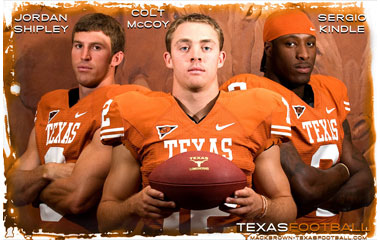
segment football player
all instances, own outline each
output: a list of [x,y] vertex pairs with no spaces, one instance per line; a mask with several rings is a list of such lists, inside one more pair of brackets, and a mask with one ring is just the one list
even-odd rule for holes
[[263,35],[264,45],[264,54],[261,67],[265,77],[248,74],[237,75],[223,84],[220,89],[231,91],[238,89],[242,90],[259,87],[273,90],[281,94],[291,106],[292,141],[281,145],[281,162],[290,183],[293,196],[297,204],[298,212],[298,222],[311,223],[339,223],[339,212],[347,211],[369,205],[374,197],[374,183],[372,174],[366,161],[352,144],[350,129],[346,117],[350,110],[350,105],[344,83],[334,77],[319,75],[311,75],[314,65],[317,51],[315,27],[305,13],[299,10],[286,10],[273,13],[265,22]]
[[[280,95],[262,88],[244,92],[219,92],[217,70],[223,66],[226,56],[223,47],[223,33],[216,21],[207,16],[199,14],[192,14],[180,17],[171,24],[166,35],[167,52],[163,55],[166,66],[173,70],[173,88],[171,94],[152,92],[148,94],[128,93],[117,96],[114,100],[109,100],[104,107],[101,137],[103,143],[114,146],[112,166],[106,180],[101,201],[98,208],[99,227],[101,231],[109,231],[117,229],[134,229],[137,219],[144,218],[142,233],[157,234],[162,233],[179,234],[220,230],[229,223],[235,226],[238,221],[273,222],[292,222],[296,216],[296,208],[290,192],[289,184],[280,164],[279,142],[289,137],[290,125],[288,104]],[[226,199],[226,203],[239,205],[222,211],[217,208],[200,211],[181,210],[176,212],[175,202],[164,200],[165,194],[149,187],[148,177],[151,171],[161,163],[173,156],[188,151],[210,151],[221,155],[230,160],[243,170],[247,177],[247,187],[235,192],[235,198],[230,197]],[[251,187],[252,177],[256,187],[255,191]]]
[[122,87],[114,84],[114,78],[116,67],[123,61],[125,40],[123,27],[112,17],[99,13],[84,15],[75,25],[73,30],[71,55],[72,65],[79,87],[68,90],[55,90],[44,95],[39,102],[35,119],[35,125],[30,135],[27,150],[15,163],[7,177],[10,197],[16,206],[20,206],[32,203],[40,208],[41,227],[44,232],[71,233],[82,233],[97,232],[96,207],[100,199],[103,184],[110,167],[112,148],[100,143],[100,129],[102,105],[108,98],[123,91],[134,90],[149,91],[143,87],[126,85]]

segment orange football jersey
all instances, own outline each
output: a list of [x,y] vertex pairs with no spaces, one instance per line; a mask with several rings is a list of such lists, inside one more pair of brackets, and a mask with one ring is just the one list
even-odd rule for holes
[[[129,92],[118,96],[113,100],[109,100],[105,106],[101,131],[101,139],[104,144],[113,145],[123,143],[141,163],[142,178],[144,187],[149,184],[148,177],[152,170],[167,159],[179,153],[190,151],[208,151],[221,155],[230,160],[243,170],[247,177],[247,185],[251,186],[252,177],[255,167],[254,160],[260,153],[273,144],[277,144],[290,136],[290,125],[289,110],[284,99],[280,95],[265,89],[253,89],[245,92],[221,92],[212,109],[202,121],[195,123],[182,109],[173,96],[168,94],[153,92],[144,95],[136,92]],[[191,221],[192,231],[205,231],[207,224],[207,218],[211,216],[229,216],[216,208],[202,211],[191,211],[194,220]],[[180,216],[176,213],[164,221],[164,229],[178,229]]]
[[[314,94],[314,108],[308,105],[294,93],[280,84],[269,79],[251,74],[241,74],[230,79],[221,86],[221,90],[229,91],[240,90],[244,90],[254,88],[264,88],[272,90],[282,95],[290,105],[291,111],[292,135],[291,139],[304,162],[314,167],[324,169],[328,168],[340,161],[340,157],[342,153],[342,147],[344,135],[342,124],[350,110],[350,106],[345,85],[339,80],[333,77],[318,75],[312,75],[309,83],[313,90]],[[333,222],[339,222],[339,216],[323,209],[316,209],[318,210],[296,220],[299,222],[312,223]]]
[[[38,105],[35,123],[36,140],[41,164],[52,162],[60,163],[71,162],[76,162],[82,151],[91,141],[94,133],[101,126],[101,114],[103,105],[109,98],[127,91],[133,91],[133,90],[145,92],[150,91],[144,87],[133,85],[110,85],[96,90],[87,96],[69,105],[70,99],[79,99],[79,89],[65,90],[55,90],[44,95],[41,99]],[[79,233],[97,231],[96,210],[85,214],[73,216],[63,216],[52,209],[45,204],[41,202],[40,209],[41,224],[43,231],[50,232]]]

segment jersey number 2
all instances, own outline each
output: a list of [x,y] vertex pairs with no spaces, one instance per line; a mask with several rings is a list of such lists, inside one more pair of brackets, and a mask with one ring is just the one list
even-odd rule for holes
[[110,120],[109,118],[105,118],[105,117],[107,114],[109,110],[111,104],[113,100],[111,99],[109,100],[104,104],[102,112],[102,122],[101,126],[103,127],[107,127],[110,126]]

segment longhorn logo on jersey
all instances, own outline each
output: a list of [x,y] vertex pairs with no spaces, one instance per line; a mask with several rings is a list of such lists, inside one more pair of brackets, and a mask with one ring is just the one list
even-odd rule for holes
[[294,105],[292,106],[294,110],[296,115],[297,115],[297,119],[299,119],[301,117],[304,112],[304,110],[307,108],[304,106],[298,105]]
[[174,131],[178,126],[179,125],[165,125],[161,126],[156,126],[156,130],[157,129],[160,140],[164,138],[167,135]]
[[77,122],[57,122],[53,123],[48,123],[45,129],[47,134],[47,138],[46,145],[53,144],[68,144],[72,143],[77,133],[76,131],[80,128],[81,123]]
[[52,110],[54,111],[50,111],[49,114],[48,123],[54,118],[59,111],[60,110]]

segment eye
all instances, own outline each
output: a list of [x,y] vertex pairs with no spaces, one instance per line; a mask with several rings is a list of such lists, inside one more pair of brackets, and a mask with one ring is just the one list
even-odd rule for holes
[[314,47],[315,46],[315,42],[308,42],[305,44],[309,47]]
[[78,43],[74,43],[73,47],[77,49],[78,49],[82,48],[82,44]]
[[189,50],[189,47],[187,46],[183,46],[179,48],[179,50],[185,52]]
[[212,49],[212,48],[208,46],[204,46],[203,49],[205,51],[211,51]]
[[100,50],[103,48],[99,45],[93,45],[92,48],[94,50]]
[[292,47],[296,46],[296,43],[294,42],[288,41],[290,42],[286,42],[285,45],[288,47]]

